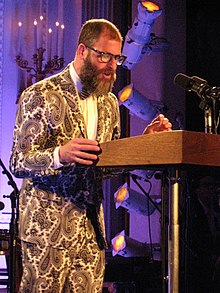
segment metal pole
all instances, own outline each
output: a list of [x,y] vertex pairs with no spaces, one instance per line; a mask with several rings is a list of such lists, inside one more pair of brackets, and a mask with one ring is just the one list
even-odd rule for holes
[[170,187],[169,194],[169,214],[168,237],[168,293],[179,293],[179,213],[178,215],[179,197],[178,174],[178,170],[172,169],[169,172]]
[[212,133],[212,112],[211,107],[207,106],[206,106],[204,110],[205,127],[205,133]]

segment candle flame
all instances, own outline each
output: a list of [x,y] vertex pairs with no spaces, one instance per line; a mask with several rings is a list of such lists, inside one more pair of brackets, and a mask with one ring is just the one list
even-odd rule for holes
[[45,18],[41,15],[40,18],[41,21]]
[[20,27],[22,26],[22,22],[19,21],[18,24],[19,28]]
[[37,22],[35,18],[34,23],[34,25],[37,26]]
[[61,26],[61,29],[64,29],[65,28],[63,23]]
[[52,29],[50,27],[48,30],[49,33],[52,33]]
[[56,26],[58,27],[59,26],[59,22],[56,22]]

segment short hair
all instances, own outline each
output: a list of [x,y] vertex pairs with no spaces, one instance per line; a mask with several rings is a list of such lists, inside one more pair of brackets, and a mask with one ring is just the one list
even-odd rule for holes
[[78,44],[83,43],[88,46],[92,46],[97,39],[98,41],[98,39],[102,33],[107,33],[105,34],[109,36],[109,38],[113,40],[117,40],[121,42],[123,41],[123,38],[118,28],[111,22],[105,19],[90,19],[85,22],[82,27],[80,31],[78,40]]

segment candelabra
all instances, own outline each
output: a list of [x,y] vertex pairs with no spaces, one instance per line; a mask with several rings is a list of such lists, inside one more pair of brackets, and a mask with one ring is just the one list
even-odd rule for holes
[[43,48],[38,48],[36,54],[33,54],[33,66],[29,66],[29,62],[25,59],[24,59],[19,55],[16,56],[16,62],[19,68],[26,71],[28,73],[27,82],[27,86],[29,86],[34,83],[33,82],[33,77],[35,80],[35,82],[39,81],[43,79],[48,75],[46,74],[53,74],[54,72],[62,69],[64,65],[64,58],[56,55],[51,59],[47,61],[47,63],[44,62],[44,52],[47,50]]
[[[23,43],[22,40],[25,36],[21,21],[18,22],[18,32],[16,41],[17,51],[16,60],[15,58],[16,63],[20,69],[27,72],[26,82],[22,81],[20,84],[20,89],[18,95],[18,99],[22,91],[27,87],[38,81],[43,80],[46,76],[62,69],[64,65],[64,60],[63,55],[64,49],[64,44],[63,40],[64,36],[64,24],[60,25],[58,21],[54,24],[56,25],[54,37],[54,46],[52,46],[52,28],[48,28],[46,24],[46,20],[42,14],[42,3],[40,3],[40,18],[33,21],[33,32],[32,36],[34,52],[32,56],[32,61],[30,62],[25,58],[23,58],[23,54],[26,48],[22,48]],[[44,58],[44,54],[47,50],[47,56],[48,57]],[[51,53],[54,48],[54,53],[51,59]],[[47,59],[47,61],[44,60]]]

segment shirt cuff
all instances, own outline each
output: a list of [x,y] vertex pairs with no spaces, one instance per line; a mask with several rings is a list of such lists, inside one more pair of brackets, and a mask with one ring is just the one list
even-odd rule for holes
[[64,166],[64,165],[60,163],[59,154],[59,152],[60,146],[59,146],[55,148],[54,151],[53,156],[54,154],[54,168],[57,169],[58,169]]

